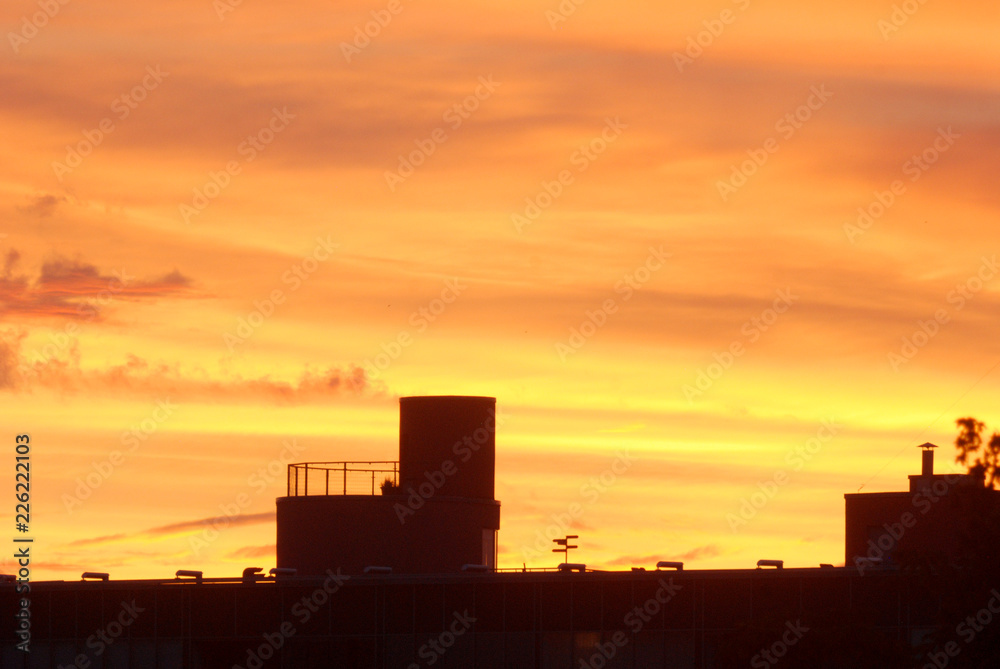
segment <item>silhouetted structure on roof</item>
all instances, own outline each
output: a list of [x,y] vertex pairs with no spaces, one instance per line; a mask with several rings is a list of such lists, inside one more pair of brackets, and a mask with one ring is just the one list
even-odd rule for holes
[[[5,669],[90,667],[229,669],[350,667],[362,669],[419,668],[724,669],[741,666],[840,669],[961,666],[993,666],[1000,653],[1000,623],[988,626],[1000,606],[994,544],[969,546],[969,534],[984,527],[966,522],[971,514],[996,526],[997,495],[964,475],[934,475],[932,445],[925,444],[922,474],[911,476],[909,492],[846,495],[846,568],[785,569],[782,560],[761,559],[754,570],[692,570],[670,560],[617,572],[587,570],[582,563],[547,571],[504,572],[495,569],[499,504],[494,498],[496,401],[483,397],[411,397],[400,400],[400,462],[306,463],[288,466],[288,496],[277,499],[278,566],[265,576],[253,566],[236,578],[206,578],[200,571],[178,570],[175,579],[113,582],[105,573],[87,572],[81,581],[31,584],[31,654],[19,653],[13,622],[23,603],[10,578],[0,582],[0,665]],[[959,569],[900,568],[898,557],[906,553],[943,555],[943,564],[979,554]],[[963,631],[969,619],[980,626],[969,640]],[[865,554],[872,540],[883,556]]]
[[977,516],[1000,507],[1000,491],[983,490],[983,484],[968,474],[934,474],[934,444],[924,443],[921,474],[909,476],[909,490],[905,492],[886,492],[845,494],[845,564],[866,567],[880,565],[888,567],[898,564],[900,560],[917,557],[943,564],[960,564],[969,545],[972,523]]
[[[400,398],[399,463],[306,463],[289,466],[288,496],[277,499],[277,566],[296,569],[300,575],[323,574],[328,567],[357,575],[369,568],[391,569],[395,573],[417,574],[458,572],[467,564],[492,569],[496,566],[500,503],[494,499],[496,410],[494,397],[429,396]],[[380,486],[385,476],[391,485]]]

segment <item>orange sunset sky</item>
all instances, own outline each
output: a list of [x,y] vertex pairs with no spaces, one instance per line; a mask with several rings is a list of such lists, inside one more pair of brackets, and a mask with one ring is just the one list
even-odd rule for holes
[[[678,2],[376,0],[339,2],[12,0],[2,6],[0,188],[0,396],[8,491],[14,492],[14,435],[31,435],[32,579],[77,579],[83,570],[108,571],[113,578],[168,578],[179,568],[232,577],[248,566],[275,566],[274,498],[284,494],[287,462],[397,459],[398,396],[441,393],[496,396],[500,413],[497,458],[501,566],[553,566],[547,535],[580,534],[572,560],[616,570],[673,558],[693,568],[753,567],[758,558],[784,559],[789,567],[843,562],[844,492],[904,490],[923,441],[939,443],[938,471],[951,470],[956,417],[970,415],[1000,427],[999,265],[1000,48],[997,3],[732,1]],[[14,536],[14,494],[6,494],[0,517]]]

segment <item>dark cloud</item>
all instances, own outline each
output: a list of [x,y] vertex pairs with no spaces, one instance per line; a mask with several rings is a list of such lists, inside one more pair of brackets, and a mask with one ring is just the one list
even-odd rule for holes
[[11,249],[4,255],[3,277],[10,277],[20,259],[20,253],[15,249]]
[[50,318],[80,320],[99,319],[107,305],[116,300],[134,301],[168,297],[189,297],[194,295],[191,280],[176,270],[155,279],[140,279],[124,269],[105,272],[93,265],[80,260],[57,257],[44,262],[38,274],[33,277],[15,274],[20,258],[19,252],[14,248],[5,255],[3,276],[0,280],[0,319]]
[[68,203],[70,199],[65,196],[58,196],[50,194],[45,194],[32,197],[28,206],[18,208],[23,212],[39,218],[46,218],[52,216],[59,205],[64,203]]

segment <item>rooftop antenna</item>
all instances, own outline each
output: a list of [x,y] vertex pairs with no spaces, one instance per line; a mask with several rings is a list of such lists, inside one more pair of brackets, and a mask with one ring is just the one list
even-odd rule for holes
[[570,539],[577,539],[579,535],[566,535],[566,537],[562,539],[553,539],[553,542],[562,547],[553,549],[552,552],[560,552],[564,553],[564,563],[568,563],[568,550],[578,548],[578,546],[569,544]]

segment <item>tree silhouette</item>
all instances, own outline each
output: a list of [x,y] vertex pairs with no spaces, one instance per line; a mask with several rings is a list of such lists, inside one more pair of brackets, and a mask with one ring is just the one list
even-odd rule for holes
[[[915,648],[921,666],[974,667],[997,667],[997,659],[1000,655],[1000,619],[978,627],[980,617],[991,616],[1000,577],[1000,496],[995,489],[1000,481],[1000,433],[994,432],[986,444],[983,439],[985,424],[970,417],[955,420],[959,430],[955,443],[957,449],[956,462],[967,467],[976,484],[954,488],[955,520],[960,526],[953,557],[943,561],[918,552],[907,556],[908,576],[919,591],[925,593],[923,616],[936,627]],[[941,652],[950,641],[961,652],[956,658],[942,657]],[[968,628],[977,632],[970,638]]]
[[1000,481],[1000,432],[994,432],[989,441],[983,448],[983,437],[984,423],[970,417],[956,419],[956,423],[960,430],[955,442],[958,453],[956,457],[956,462],[961,465],[967,466],[969,474],[989,488],[997,488]]

